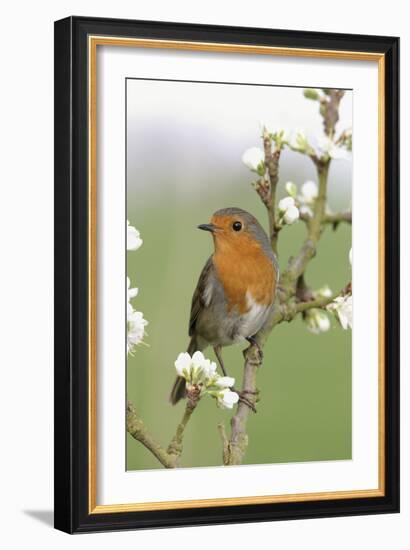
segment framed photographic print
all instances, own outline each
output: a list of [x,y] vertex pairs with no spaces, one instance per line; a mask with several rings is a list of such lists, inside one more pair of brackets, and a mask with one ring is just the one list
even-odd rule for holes
[[55,23],[55,527],[69,533],[95,531],[397,512],[399,508],[399,38],[72,17]]

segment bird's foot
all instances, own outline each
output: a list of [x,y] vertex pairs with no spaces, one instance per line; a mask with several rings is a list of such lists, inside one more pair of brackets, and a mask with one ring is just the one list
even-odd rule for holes
[[249,337],[245,339],[250,343],[250,347],[245,349],[243,352],[243,354],[246,360],[247,352],[253,347],[257,348],[256,349],[257,355],[257,359],[259,363],[262,363],[264,355],[262,349],[257,341],[254,337]]

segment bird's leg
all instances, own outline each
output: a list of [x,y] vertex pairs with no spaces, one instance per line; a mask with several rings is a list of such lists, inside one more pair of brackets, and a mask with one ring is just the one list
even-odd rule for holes
[[252,345],[255,346],[257,350],[261,361],[263,360],[263,351],[259,344],[254,336],[250,336],[245,339]]
[[[251,392],[246,390],[244,391],[239,391],[232,387],[230,389],[238,394],[239,400],[248,406],[252,411],[256,413],[257,411],[253,403],[245,397],[245,393],[257,395],[260,391]],[[219,363],[224,376],[228,376],[227,372],[224,365],[221,352],[221,346],[215,346],[213,349]]]
[[214,346],[213,349],[215,354],[217,358],[224,376],[228,376],[226,370],[224,366],[224,363],[222,358],[221,351],[222,346]]

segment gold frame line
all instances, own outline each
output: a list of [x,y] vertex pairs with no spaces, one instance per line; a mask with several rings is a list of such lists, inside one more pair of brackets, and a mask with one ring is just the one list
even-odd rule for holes
[[[228,506],[359,498],[380,497],[385,495],[385,237],[384,230],[385,208],[385,57],[382,53],[293,48],[217,43],[96,36],[90,35],[88,39],[88,112],[89,141],[88,146],[88,189],[89,211],[88,240],[89,247],[88,260],[88,298],[89,302],[88,325],[89,348],[88,359],[89,402],[88,445],[88,480],[89,514],[95,514],[197,508]],[[378,376],[378,488],[366,490],[336,491],[283,495],[254,496],[175,501],[167,501],[124,504],[97,504],[97,397],[96,393],[97,359],[96,329],[97,315],[96,291],[97,287],[97,233],[96,229],[97,215],[97,106],[97,46],[116,46],[144,48],[269,55],[274,56],[323,58],[369,61],[378,61],[378,173],[379,225],[378,229],[379,251],[379,288],[378,351],[379,355]]]

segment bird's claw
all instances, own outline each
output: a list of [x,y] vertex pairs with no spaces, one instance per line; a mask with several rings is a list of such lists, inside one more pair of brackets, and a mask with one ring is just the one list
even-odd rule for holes
[[257,344],[256,343],[256,348],[258,356],[258,357],[261,363],[263,361],[264,355],[262,348]]
[[255,337],[248,337],[247,340],[250,344],[250,347],[244,350],[244,354],[245,358],[248,351],[253,347],[256,349],[257,356],[257,360],[261,363],[262,363],[264,355],[261,347]]

